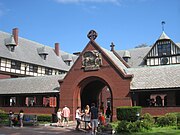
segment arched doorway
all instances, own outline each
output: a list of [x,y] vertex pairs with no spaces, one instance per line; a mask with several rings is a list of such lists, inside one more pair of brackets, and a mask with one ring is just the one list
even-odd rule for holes
[[[108,106],[109,106],[112,112],[113,112],[112,109],[112,92],[108,84],[102,78],[96,77],[89,77],[81,81],[80,86],[80,92],[81,108],[84,109],[86,105],[91,105],[91,103],[95,103],[99,110],[99,111],[103,111],[104,115]],[[103,110],[100,109],[100,107],[102,104],[103,102]]]

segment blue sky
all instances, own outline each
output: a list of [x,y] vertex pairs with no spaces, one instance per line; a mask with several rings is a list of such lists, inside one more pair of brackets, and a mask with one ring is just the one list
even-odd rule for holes
[[145,43],[151,46],[156,41],[162,32],[161,22],[165,20],[165,33],[175,42],[180,42],[180,0],[0,0],[0,30],[11,34],[12,28],[19,27],[19,36],[53,47],[54,47],[54,43],[59,42],[62,50],[70,53],[82,51],[87,44],[89,40],[87,37],[87,33],[92,29],[96,30],[98,34],[96,41],[99,45],[107,49],[110,49],[110,43],[114,42],[116,50],[124,50],[132,48],[140,44]]

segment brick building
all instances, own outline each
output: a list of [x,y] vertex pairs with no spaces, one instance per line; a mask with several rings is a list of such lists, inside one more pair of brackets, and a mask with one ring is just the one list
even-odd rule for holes
[[[74,119],[75,110],[77,106],[81,106],[83,108],[86,104],[90,104],[94,101],[99,108],[103,99],[104,105],[106,108],[108,103],[113,111],[112,119],[116,119],[116,107],[121,106],[134,106],[138,105],[143,107],[143,114],[148,112],[154,115],[159,115],[164,114],[168,112],[180,112],[180,43],[175,43],[166,35],[164,30],[156,42],[150,47],[136,48],[128,50],[115,51],[113,42],[111,45],[111,51],[105,49],[98,45],[95,41],[97,34],[95,31],[89,31],[88,37],[90,40],[64,79],[61,83],[60,106],[68,105],[72,111],[72,116]],[[108,94],[103,94],[105,89],[109,91],[109,96],[105,99],[101,97]]]
[[[0,32],[0,78],[2,78],[0,81],[0,109],[9,110],[10,108],[16,110],[20,107],[30,113],[51,113],[55,112],[57,108],[66,105],[70,108],[72,117],[73,119],[77,106],[85,107],[85,105],[95,102],[98,107],[100,107],[102,101],[105,110],[109,105],[113,113],[112,114],[112,119],[116,119],[116,107],[121,106],[143,106],[143,113],[148,112],[154,115],[164,114],[168,112],[180,112],[180,47],[180,43],[175,43],[166,35],[164,31],[151,47],[136,48],[128,50],[124,50],[116,51],[113,42],[111,45],[111,49],[110,51],[102,47],[95,42],[97,35],[97,33],[93,30],[88,33],[88,37],[90,40],[82,52],[78,53],[78,57],[59,50],[59,44],[56,43],[54,49],[29,40],[18,37],[17,29],[14,29],[12,35],[4,32]],[[13,78],[14,79],[3,79],[6,78]]]
[[59,43],[55,43],[54,48],[49,47],[36,42],[19,37],[19,31],[17,27],[12,30],[12,34],[0,31],[0,109],[8,111],[11,109],[17,112],[19,111],[19,107],[27,112],[32,113],[52,113],[58,108],[59,104],[59,90],[60,86],[58,80],[64,77],[69,70],[72,65],[77,58],[77,56],[69,54],[60,50]]

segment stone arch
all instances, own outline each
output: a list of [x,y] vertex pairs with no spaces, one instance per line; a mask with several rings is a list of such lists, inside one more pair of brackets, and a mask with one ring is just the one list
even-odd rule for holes
[[156,96],[156,105],[158,106],[162,106],[162,100],[161,96]]

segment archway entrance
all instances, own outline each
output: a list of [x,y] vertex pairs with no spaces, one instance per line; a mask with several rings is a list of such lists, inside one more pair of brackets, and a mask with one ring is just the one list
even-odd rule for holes
[[104,115],[108,106],[109,106],[112,112],[112,93],[110,88],[108,84],[102,79],[98,77],[91,77],[84,79],[81,83],[80,97],[81,101],[81,108],[84,109],[86,105],[91,105],[91,103],[95,103],[99,110],[99,111],[104,113]]

